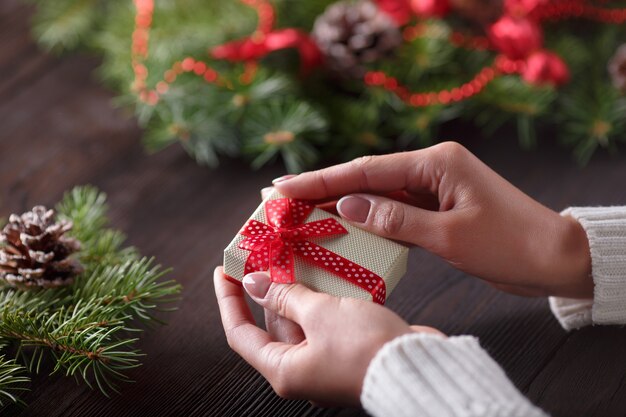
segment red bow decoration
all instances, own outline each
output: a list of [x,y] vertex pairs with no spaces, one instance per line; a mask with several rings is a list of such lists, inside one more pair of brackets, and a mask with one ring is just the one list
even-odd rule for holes
[[258,35],[258,39],[254,37],[249,37],[214,47],[211,51],[211,55],[216,59],[224,59],[232,62],[251,61],[261,58],[274,51],[289,48],[297,48],[300,55],[302,72],[306,73],[321,63],[322,59],[321,53],[315,42],[311,39],[309,35],[299,30],[291,28],[287,28]]
[[269,271],[272,282],[283,283],[295,283],[295,254],[301,259],[344,279],[371,293],[375,303],[384,304],[386,293],[385,282],[381,277],[369,270],[309,240],[349,233],[338,221],[332,218],[311,222],[303,223],[314,209],[313,205],[304,201],[284,198],[266,201],[264,208],[268,225],[250,218],[239,233],[245,237],[237,247],[251,252],[246,261],[245,274],[258,271]]

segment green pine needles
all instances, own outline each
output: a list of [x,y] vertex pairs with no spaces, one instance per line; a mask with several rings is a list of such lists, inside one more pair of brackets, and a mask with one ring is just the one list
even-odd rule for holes
[[16,361],[6,359],[5,356],[0,356],[0,408],[12,403],[22,403],[20,399],[16,396],[18,392],[26,390],[25,386],[30,380],[26,375],[26,371],[24,367],[16,363]]
[[[171,310],[181,288],[173,281],[161,280],[167,272],[151,259],[140,256],[134,248],[123,246],[125,236],[120,232],[107,227],[105,195],[92,187],[77,187],[66,194],[57,208],[57,220],[70,220],[74,227],[65,235],[80,241],[81,249],[73,256],[81,263],[84,270],[74,280],[73,284],[61,288],[23,290],[7,286],[0,288],[0,341],[6,354],[0,357],[0,405],[19,402],[17,394],[27,386],[29,372],[38,372],[51,367],[45,362],[52,363],[52,372],[73,376],[106,395],[118,390],[118,382],[127,381],[126,371],[140,365],[141,352],[134,347],[141,329],[154,323],[163,323],[157,316],[157,312]],[[14,360],[5,359],[8,355],[15,356]]]
[[[543,23],[546,48],[559,54],[566,63],[572,76],[570,82],[559,88],[531,85],[514,75],[497,78],[480,93],[466,101],[420,108],[410,106],[382,87],[367,87],[361,80],[329,74],[320,68],[302,77],[298,53],[292,49],[275,51],[260,59],[259,71],[250,83],[240,81],[246,70],[245,64],[211,59],[208,52],[212,47],[253,34],[258,19],[254,11],[237,0],[155,0],[145,66],[149,72],[145,81],[147,89],[154,89],[174,63],[188,57],[206,62],[220,74],[224,85],[211,84],[192,72],[181,73],[155,105],[145,104],[132,90],[134,78],[131,49],[135,19],[135,7],[131,0],[28,0],[37,4],[33,30],[43,46],[60,52],[80,46],[97,50],[104,57],[100,72],[103,79],[120,93],[118,103],[135,108],[140,123],[146,129],[145,144],[151,152],[178,142],[201,164],[216,166],[222,157],[245,157],[255,169],[280,158],[291,172],[304,170],[323,158],[327,161],[347,160],[362,154],[423,147],[433,143],[442,124],[455,119],[464,119],[484,130],[485,136],[498,137],[506,126],[517,132],[522,148],[532,148],[539,137],[557,140],[572,151],[580,163],[585,164],[597,149],[613,150],[625,139],[626,99],[612,84],[606,66],[619,45],[626,41],[626,25],[613,25],[577,19]],[[468,50],[447,41],[453,29],[464,33],[485,33],[453,13],[444,20],[423,21],[425,35],[403,43],[391,57],[381,58],[367,65],[367,70],[382,70],[416,93],[455,88],[468,81],[483,68],[492,64],[496,54],[492,51]],[[334,0],[271,0],[277,15],[276,28],[294,28],[310,33],[316,20]],[[600,7],[626,8],[626,1],[613,1]]]

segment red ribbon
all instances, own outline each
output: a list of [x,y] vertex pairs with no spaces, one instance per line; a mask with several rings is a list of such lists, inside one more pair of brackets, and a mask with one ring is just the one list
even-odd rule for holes
[[233,41],[215,47],[210,51],[213,58],[236,62],[256,60],[265,56],[274,51],[289,48],[297,48],[300,55],[302,72],[306,73],[321,63],[322,59],[321,53],[315,42],[311,39],[309,35],[299,30],[291,28],[272,31],[266,34],[259,34],[259,39],[251,37]]
[[372,294],[373,301],[384,305],[386,294],[385,282],[381,277],[369,270],[309,240],[349,233],[338,221],[332,218],[304,223],[314,208],[313,204],[300,200],[284,198],[266,201],[264,208],[268,224],[251,219],[246,223],[239,233],[245,237],[237,247],[251,252],[246,261],[245,274],[258,271],[269,271],[272,282],[283,283],[295,283],[295,254],[301,259],[344,279]]

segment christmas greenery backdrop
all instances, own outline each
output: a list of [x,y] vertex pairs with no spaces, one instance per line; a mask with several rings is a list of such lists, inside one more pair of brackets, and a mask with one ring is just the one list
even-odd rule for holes
[[561,141],[584,164],[599,147],[610,149],[625,138],[626,108],[623,92],[626,81],[626,49],[617,50],[626,37],[624,1],[553,0],[377,0],[375,9],[362,1],[337,3],[331,0],[180,0],[176,1],[156,0],[33,0],[37,5],[33,30],[43,47],[62,52],[82,47],[98,51],[104,57],[99,75],[120,94],[117,104],[135,107],[139,122],[145,127],[145,146],[155,151],[178,141],[199,163],[215,166],[221,155],[246,157],[255,168],[281,156],[290,171],[299,171],[314,164],[320,156],[346,160],[361,154],[426,146],[436,139],[439,126],[453,119],[467,119],[495,138],[501,126],[516,125],[521,145],[531,148],[538,138]]
[[135,346],[142,328],[160,322],[155,314],[177,298],[179,284],[161,279],[167,272],[148,258],[142,257],[133,247],[124,247],[124,234],[107,227],[105,195],[90,187],[78,187],[67,193],[55,212],[39,206],[21,216],[12,215],[0,235],[0,346],[4,354],[0,358],[0,407],[19,401],[19,392],[28,388],[28,373],[49,371],[70,376],[102,391],[105,395],[117,389],[117,381],[127,381],[126,370],[139,366],[142,354]]

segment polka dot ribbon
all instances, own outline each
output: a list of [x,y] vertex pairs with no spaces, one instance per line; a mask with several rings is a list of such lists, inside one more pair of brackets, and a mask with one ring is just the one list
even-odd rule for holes
[[313,205],[305,201],[284,198],[266,201],[264,208],[268,225],[250,218],[239,233],[246,237],[237,247],[251,252],[246,261],[245,274],[258,271],[269,271],[272,282],[283,283],[295,283],[295,254],[299,259],[314,265],[342,278],[372,294],[373,301],[384,305],[386,294],[385,282],[381,277],[369,270],[315,243],[317,239],[349,233],[338,221],[332,218],[304,223],[314,209]]

